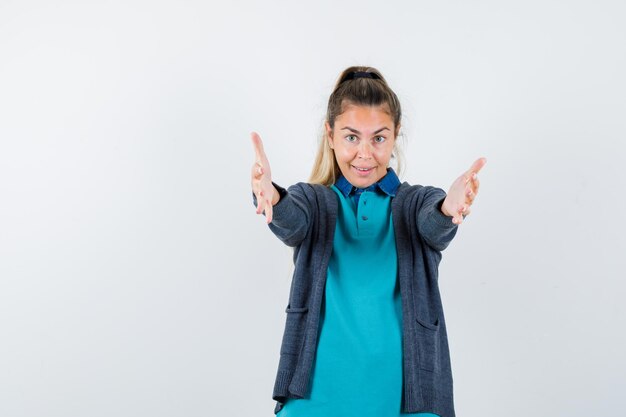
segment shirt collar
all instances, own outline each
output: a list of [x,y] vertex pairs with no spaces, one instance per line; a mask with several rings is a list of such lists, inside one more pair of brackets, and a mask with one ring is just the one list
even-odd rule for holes
[[360,189],[354,186],[341,174],[335,183],[335,186],[347,197],[354,193],[361,193],[366,190],[371,191],[375,190],[377,188],[390,196],[394,197],[400,184],[400,181],[395,172],[392,168],[387,168],[387,174],[376,183],[364,189]]

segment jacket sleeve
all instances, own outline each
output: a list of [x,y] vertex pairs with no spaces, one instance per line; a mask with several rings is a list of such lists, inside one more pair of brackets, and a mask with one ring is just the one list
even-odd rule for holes
[[423,201],[417,213],[417,221],[418,231],[426,243],[434,249],[442,252],[450,243],[458,230],[458,226],[452,222],[453,217],[445,215],[441,210],[441,206],[447,194],[440,188],[425,185]]
[[[284,243],[289,246],[294,247],[300,244],[304,239],[309,229],[311,208],[308,200],[300,183],[290,186],[287,190],[273,182],[273,184],[280,194],[280,200],[273,207],[273,217],[271,223],[268,225],[271,231]],[[256,197],[253,192],[253,202],[256,208],[257,204]]]

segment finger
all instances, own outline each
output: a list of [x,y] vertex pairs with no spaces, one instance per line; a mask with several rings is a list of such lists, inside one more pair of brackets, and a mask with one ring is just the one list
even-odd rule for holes
[[482,157],[476,160],[472,165],[463,175],[465,179],[465,183],[475,178],[477,173],[479,172],[486,163],[486,158]]
[[257,162],[252,166],[251,171],[251,175],[253,179],[258,180],[262,177],[263,171],[262,167],[261,167],[259,162]]
[[480,157],[482,158],[478,158],[466,172],[466,176],[471,178],[472,174],[477,173],[479,172],[486,163],[486,161],[487,161],[485,157]]
[[465,214],[465,211],[468,206],[467,206],[464,204],[460,206],[457,211],[454,215],[454,217],[457,221],[456,225],[457,224],[461,224],[461,223],[463,220],[463,214]]
[[477,176],[476,176],[472,182],[473,184],[473,192],[475,196],[478,192],[479,187],[480,183],[480,182]]
[[261,214],[263,211],[264,205],[264,201],[262,197],[257,192],[257,205],[256,214]]
[[259,135],[255,132],[251,132],[251,138],[255,152],[257,160],[257,161],[261,161],[265,155],[262,141]]
[[273,207],[270,200],[267,201],[266,220],[267,224],[271,223],[273,216]]
[[470,204],[472,203],[476,195],[472,188],[473,187],[468,186],[465,190],[465,200]]

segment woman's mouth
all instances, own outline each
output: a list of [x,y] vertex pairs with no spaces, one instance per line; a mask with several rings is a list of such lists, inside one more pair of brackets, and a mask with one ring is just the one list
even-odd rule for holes
[[375,168],[373,167],[360,167],[352,166],[357,173],[358,175],[365,176],[371,173]]

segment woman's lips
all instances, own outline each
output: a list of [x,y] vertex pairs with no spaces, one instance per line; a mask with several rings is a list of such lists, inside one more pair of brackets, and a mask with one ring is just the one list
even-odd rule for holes
[[351,164],[351,166],[357,174],[361,176],[365,176],[369,175],[373,170],[374,172],[375,167],[360,167],[352,166]]

